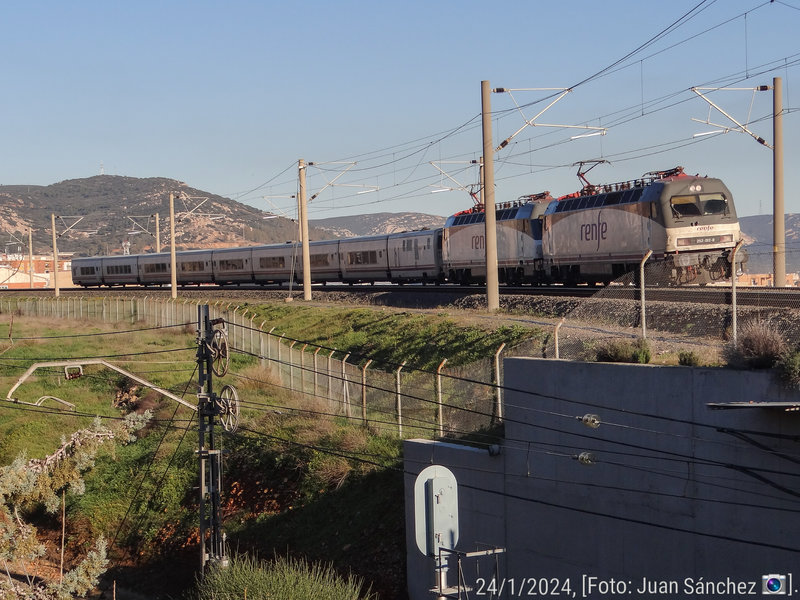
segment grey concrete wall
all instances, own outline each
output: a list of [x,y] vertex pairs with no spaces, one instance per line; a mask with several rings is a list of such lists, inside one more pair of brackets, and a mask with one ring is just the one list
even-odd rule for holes
[[[609,589],[635,597],[657,597],[637,592],[646,577],[663,591],[658,597],[714,596],[730,598],[750,590],[761,596],[762,574],[796,575],[795,589],[800,586],[800,413],[766,408],[710,410],[709,402],[800,401],[800,395],[787,392],[767,374],[716,369],[623,365],[516,358],[505,360],[505,438],[502,458],[449,445],[447,452],[430,452],[431,443],[407,442],[406,471],[413,473],[432,461],[453,468],[459,482],[461,535],[458,550],[470,551],[482,540],[507,547],[499,576],[507,598],[535,585],[568,585],[576,597],[610,597]],[[408,549],[411,598],[428,598],[411,569],[432,571],[411,541]],[[578,417],[596,413],[601,423],[597,429],[584,426]],[[487,575],[485,571],[465,571],[465,582],[473,585]],[[586,451],[594,455],[594,464],[584,465],[576,458]]]

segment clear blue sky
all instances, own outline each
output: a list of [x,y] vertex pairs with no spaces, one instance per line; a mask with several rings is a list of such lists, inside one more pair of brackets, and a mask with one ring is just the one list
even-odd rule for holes
[[[268,210],[270,201],[291,215],[294,201],[279,197],[296,193],[297,158],[326,164],[308,169],[309,195],[319,192],[350,160],[359,163],[311,202],[311,218],[381,211],[418,211],[444,215],[472,205],[465,191],[430,193],[438,187],[456,187],[429,163],[442,160],[441,167],[463,185],[477,182],[477,170],[462,163],[480,156],[480,81],[486,79],[496,88],[571,87],[618,61],[658,34],[665,35],[603,75],[577,87],[536,122],[608,127],[608,135],[570,140],[581,131],[529,126],[496,156],[497,202],[547,189],[557,196],[578,189],[573,162],[603,157],[613,164],[598,166],[589,177],[595,184],[635,178],[647,171],[682,165],[689,171],[721,177],[732,190],[741,215],[771,212],[772,152],[741,132],[692,138],[713,128],[690,120],[709,117],[708,104],[688,90],[694,85],[753,87],[783,77],[787,212],[800,212],[800,37],[800,0],[699,0],[513,1],[494,3],[450,0],[259,2],[253,1],[15,2],[3,6],[3,91],[0,100],[3,128],[0,156],[1,184],[47,184],[104,173],[139,177],[164,176]],[[547,105],[549,91],[492,95],[494,138],[497,145]],[[751,120],[754,132],[772,142],[772,92],[723,91],[709,96],[739,121]],[[710,121],[733,125],[717,112]],[[687,13],[689,18],[672,30],[665,30]],[[530,105],[517,113],[514,102]]]

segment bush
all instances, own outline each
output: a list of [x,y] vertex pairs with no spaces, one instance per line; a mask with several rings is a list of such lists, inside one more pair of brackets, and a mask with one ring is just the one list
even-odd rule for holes
[[680,351],[678,354],[678,359],[679,365],[684,366],[698,366],[700,363],[700,357],[693,351]]
[[736,343],[731,342],[724,347],[723,355],[728,365],[734,368],[753,369],[764,369],[773,367],[786,351],[786,344],[779,331],[768,323],[763,321],[751,321],[741,327]]
[[335,573],[331,567],[326,565],[312,564],[302,560],[276,557],[275,561],[269,563],[244,555],[238,555],[231,558],[228,568],[211,568],[202,579],[198,579],[196,595],[190,596],[199,600],[240,600],[245,597],[256,598],[271,598],[277,600],[290,600],[296,598],[312,600],[374,600],[375,596],[368,590],[364,590],[361,581],[351,576],[344,578]]
[[649,363],[651,359],[651,353],[649,344],[645,338],[638,338],[633,342],[626,340],[612,340],[600,345],[596,350],[596,360],[600,362],[634,363],[643,364]]
[[800,389],[800,348],[783,353],[779,358],[775,364],[775,369],[780,380],[790,389]]

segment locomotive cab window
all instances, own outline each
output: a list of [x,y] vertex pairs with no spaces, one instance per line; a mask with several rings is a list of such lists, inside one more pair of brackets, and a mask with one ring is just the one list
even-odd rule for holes
[[722,194],[701,194],[699,199],[702,206],[704,215],[723,215],[728,213],[728,206],[727,201]]
[[675,216],[678,217],[688,217],[699,216],[702,214],[698,205],[698,200],[696,196],[692,195],[688,195],[686,196],[673,196],[670,200],[670,205]]

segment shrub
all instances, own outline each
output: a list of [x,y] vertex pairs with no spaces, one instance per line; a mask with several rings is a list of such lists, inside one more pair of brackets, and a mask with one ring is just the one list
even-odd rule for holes
[[698,354],[693,351],[680,351],[678,354],[678,359],[679,365],[686,366],[698,366],[700,363],[700,358]]
[[352,576],[344,577],[337,575],[329,565],[310,564],[302,560],[277,557],[274,562],[268,563],[243,555],[238,555],[230,558],[230,565],[226,568],[211,568],[203,578],[198,580],[196,596],[199,600],[240,600],[246,596],[252,598],[273,598],[278,599],[301,598],[312,600],[340,600],[375,599],[374,594],[364,588],[360,580]]
[[789,388],[794,389],[800,389],[800,348],[783,353],[779,358],[775,364],[775,368],[779,379]]
[[741,327],[737,341],[727,344],[723,350],[723,355],[729,366],[736,368],[764,369],[772,367],[787,350],[786,345],[779,331],[768,323],[763,321],[751,321]]
[[602,362],[632,363],[645,364],[649,363],[651,359],[651,353],[649,344],[645,338],[638,338],[633,342],[626,340],[612,340],[602,344],[596,348],[596,360]]

